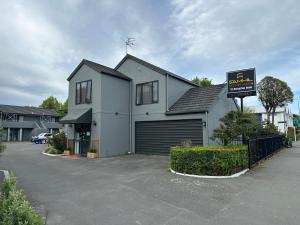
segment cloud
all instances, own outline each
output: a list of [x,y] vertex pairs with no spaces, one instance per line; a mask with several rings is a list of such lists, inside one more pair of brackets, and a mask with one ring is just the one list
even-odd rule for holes
[[[54,94],[63,102],[67,97],[68,86],[66,79],[83,57],[108,66],[114,67],[125,54],[125,46],[124,42],[127,37],[136,37],[135,45],[129,52],[154,64],[189,78],[198,75],[209,77],[216,83],[224,82],[226,71],[250,67],[256,67],[258,80],[267,75],[272,75],[287,81],[295,93],[300,91],[299,77],[300,47],[299,39],[300,31],[300,7],[296,0],[289,0],[282,2],[271,0],[262,1],[256,0],[243,2],[234,0],[224,1],[213,0],[209,1],[199,0],[150,1],[128,0],[120,1],[114,0],[96,1],[73,0],[59,1],[37,1],[29,0],[25,1],[3,1],[0,10],[0,85],[7,88],[2,89],[2,96],[0,103],[4,102],[13,104],[38,105],[46,96]],[[24,99],[19,93],[26,93]]]

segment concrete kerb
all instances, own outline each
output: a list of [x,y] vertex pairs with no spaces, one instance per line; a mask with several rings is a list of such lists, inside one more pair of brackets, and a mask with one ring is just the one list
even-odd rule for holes
[[61,156],[63,155],[53,154],[43,152],[42,154],[53,157],[57,156]]
[[216,176],[200,175],[196,175],[181,173],[175,171],[170,168],[170,170],[173,174],[182,176],[198,178],[220,179],[232,178],[236,178],[244,174],[248,171],[249,171],[249,169],[245,169],[237,173],[233,174],[229,176]]
[[9,177],[10,176],[8,171],[6,170],[0,170],[0,171],[4,173],[5,178]]

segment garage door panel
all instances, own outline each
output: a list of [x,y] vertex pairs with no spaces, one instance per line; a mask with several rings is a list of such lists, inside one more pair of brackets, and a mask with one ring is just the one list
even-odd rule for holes
[[135,127],[136,137],[135,135],[136,143],[136,153],[149,154],[168,154],[171,146],[176,146],[180,145],[183,141],[188,139],[191,140],[193,145],[203,145],[202,119],[194,119],[192,120],[180,120],[150,121],[146,121],[136,122]]

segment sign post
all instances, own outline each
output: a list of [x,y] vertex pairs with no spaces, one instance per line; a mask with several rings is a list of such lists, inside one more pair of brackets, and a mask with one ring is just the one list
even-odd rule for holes
[[[251,68],[249,69],[239,70],[235,71],[227,72],[227,97],[229,98],[233,98],[237,97],[240,98],[241,106],[241,112],[245,111],[244,110],[244,106],[243,101],[244,97],[252,96],[256,96],[256,75],[255,68]],[[243,142],[244,144],[244,133],[242,136]]]

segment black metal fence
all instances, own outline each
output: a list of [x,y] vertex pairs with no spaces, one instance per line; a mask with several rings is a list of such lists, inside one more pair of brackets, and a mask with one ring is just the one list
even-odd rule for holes
[[253,167],[256,163],[270,155],[276,151],[282,148],[283,146],[284,137],[277,135],[279,136],[263,137],[252,139],[251,138],[248,142],[248,152],[249,168]]

